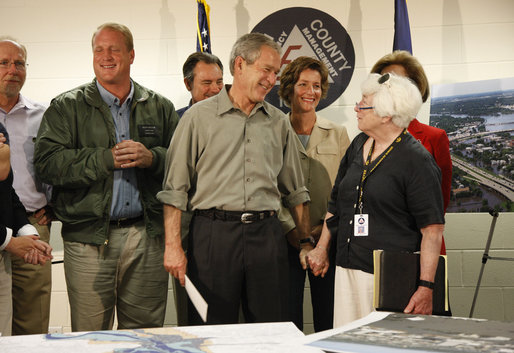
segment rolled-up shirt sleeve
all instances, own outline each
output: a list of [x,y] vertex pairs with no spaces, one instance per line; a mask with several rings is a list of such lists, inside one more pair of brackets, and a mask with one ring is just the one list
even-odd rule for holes
[[278,187],[282,194],[285,195],[283,202],[286,207],[291,208],[300,204],[310,201],[308,189],[306,188],[298,151],[299,149],[296,144],[300,142],[291,127],[287,126],[286,144],[284,148],[282,169],[278,176]]
[[171,205],[183,211],[187,211],[188,199],[188,193],[190,189],[194,175],[196,155],[197,150],[195,140],[193,136],[193,125],[189,115],[186,113],[180,121],[171,141],[170,145],[167,151],[165,165],[165,172],[163,184],[163,190],[157,194],[157,199],[165,204]]

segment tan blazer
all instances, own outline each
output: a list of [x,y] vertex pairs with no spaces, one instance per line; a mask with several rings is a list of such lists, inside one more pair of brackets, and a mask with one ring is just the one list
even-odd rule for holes
[[308,156],[320,162],[326,169],[330,177],[331,187],[335,181],[337,174],[340,162],[346,151],[350,143],[346,128],[342,125],[338,125],[328,120],[318,116],[307,145],[306,152]]
[[[350,141],[345,127],[334,123],[318,116],[312,131],[307,146],[306,150],[298,138],[296,140],[297,147],[300,155],[305,184],[309,192],[311,202],[309,206],[311,222],[311,227],[322,223],[326,213],[331,190],[336,177],[340,162],[346,151],[350,143]],[[283,229],[286,234],[296,227],[288,209],[283,206],[279,212],[279,217]]]

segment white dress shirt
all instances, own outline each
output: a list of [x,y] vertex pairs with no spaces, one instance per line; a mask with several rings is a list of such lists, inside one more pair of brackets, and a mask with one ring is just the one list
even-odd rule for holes
[[35,140],[46,106],[32,101],[24,97],[20,93],[18,103],[13,107],[9,113],[0,108],[0,120],[7,130],[10,139],[11,165],[14,175],[14,179],[13,186],[19,198],[28,212],[33,212],[47,205],[47,199],[46,194],[49,186],[45,186],[36,178],[33,165],[34,147]]

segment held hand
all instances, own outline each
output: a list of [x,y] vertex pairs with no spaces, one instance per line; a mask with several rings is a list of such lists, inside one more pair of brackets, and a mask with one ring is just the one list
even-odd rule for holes
[[329,262],[327,250],[322,247],[318,246],[308,254],[308,263],[311,270],[314,275],[324,277],[324,276],[328,270],[329,266]]
[[314,238],[315,242],[317,243],[320,238],[323,226],[323,223],[312,227],[310,235]]
[[307,270],[309,266],[308,261],[308,255],[313,249],[311,245],[307,245],[309,246],[304,246],[300,248],[299,257],[300,263],[303,269],[306,270]]
[[187,266],[187,259],[183,250],[180,246],[180,248],[168,246],[166,246],[164,254],[164,266],[167,272],[179,280],[181,285],[185,287],[185,277]]
[[114,163],[116,169],[121,168],[131,168],[135,167],[142,168],[147,168],[151,166],[153,159],[153,155],[142,143],[131,140],[124,140],[114,146],[111,150],[113,155]]
[[432,308],[433,290],[425,287],[419,286],[415,293],[412,296],[408,304],[404,310],[404,313],[411,314],[417,314],[428,315],[432,314]]
[[42,225],[47,225],[51,223],[54,218],[53,212],[50,206],[46,206],[34,214],[34,216],[37,220],[37,224]]

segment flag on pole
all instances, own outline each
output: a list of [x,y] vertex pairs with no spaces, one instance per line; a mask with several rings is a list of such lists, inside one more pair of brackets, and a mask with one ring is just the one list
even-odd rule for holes
[[395,23],[395,29],[393,47],[393,51],[398,50],[406,50],[412,54],[412,49],[410,29],[406,0],[395,0],[395,15],[394,19]]
[[198,9],[197,12],[197,52],[204,52],[211,53],[210,27],[209,13],[210,9],[209,5],[207,4],[205,0],[197,0]]

